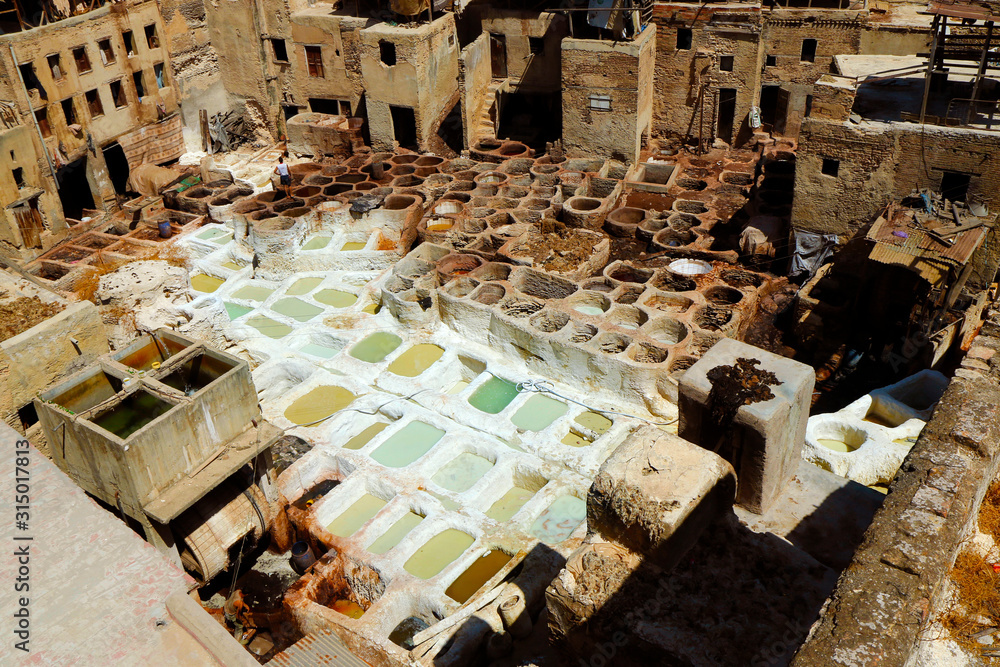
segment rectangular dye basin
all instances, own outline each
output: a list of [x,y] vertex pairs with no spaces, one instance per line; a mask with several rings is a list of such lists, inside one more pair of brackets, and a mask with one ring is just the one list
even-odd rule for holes
[[316,387],[294,401],[287,407],[283,414],[291,423],[299,425],[309,425],[323,420],[351,404],[356,397],[353,393],[342,387],[331,385],[325,385]]
[[224,306],[230,321],[237,319],[253,311],[254,308],[241,305],[229,302],[224,302]]
[[337,308],[344,308],[353,305],[358,299],[357,295],[346,291],[334,289],[323,289],[312,296],[318,302]]
[[534,496],[536,492],[518,486],[514,486],[509,490],[486,511],[487,516],[499,522],[506,522],[511,518]]
[[233,298],[243,299],[252,301],[261,302],[265,300],[273,293],[274,289],[253,285],[245,285],[233,294]]
[[387,332],[376,332],[366,337],[351,348],[348,354],[353,357],[365,362],[374,363],[380,362],[393,351],[398,348],[402,341],[400,337]]
[[394,548],[396,545],[418,525],[423,521],[424,517],[417,514],[411,511],[399,519],[384,533],[375,540],[367,549],[371,553],[379,555],[387,552]]
[[352,535],[379,512],[388,502],[374,495],[365,493],[329,524],[326,529],[332,534],[341,537],[348,537]]
[[509,405],[518,394],[517,384],[501,378],[492,376],[473,392],[468,401],[471,405],[479,410],[488,414],[497,414]]
[[443,348],[433,344],[419,344],[410,348],[391,363],[388,368],[389,372],[404,377],[416,377],[422,374],[442,356],[444,352]]
[[293,506],[299,509],[306,509],[322,498],[331,490],[340,484],[339,480],[326,479],[315,485],[294,502]]
[[447,529],[430,539],[409,558],[404,565],[404,569],[411,574],[421,579],[429,579],[435,576],[456,559],[474,543],[474,537],[460,530],[454,529]]
[[326,359],[334,357],[340,350],[317,344],[310,343],[300,348],[301,352],[317,357]]
[[84,412],[110,398],[122,389],[122,380],[97,368],[96,371],[52,398],[51,401],[73,413]]
[[147,343],[133,350],[130,345],[122,351],[121,356],[115,357],[120,363],[134,369],[147,371],[152,369],[153,362],[162,363],[188,346],[184,343],[173,339],[168,335],[157,334],[149,335]]
[[572,495],[565,495],[558,498],[535,520],[530,529],[530,534],[547,544],[557,544],[567,539],[586,518],[586,502]]
[[409,465],[428,452],[443,436],[445,432],[428,424],[418,421],[412,421],[391,436],[370,454],[372,459],[388,467],[400,468]]
[[321,283],[323,279],[322,277],[306,277],[298,280],[290,286],[286,292],[287,295],[303,295],[309,293]]
[[204,293],[214,293],[225,281],[223,279],[204,274],[195,274],[190,277],[191,286],[193,290]]
[[324,311],[322,309],[299,299],[292,297],[279,300],[271,305],[271,309],[280,314],[285,315],[300,322],[307,322]]
[[432,477],[432,481],[444,488],[457,493],[465,492],[473,486],[493,467],[494,463],[488,459],[469,452],[463,452],[446,464],[436,473]]
[[538,394],[529,398],[527,402],[518,409],[511,418],[514,425],[521,429],[529,431],[541,431],[567,412],[568,408],[567,404],[545,395]]
[[246,320],[246,324],[256,329],[264,335],[274,339],[280,339],[292,332],[292,327],[283,323],[278,322],[270,318],[263,315],[257,315]]
[[316,250],[324,248],[329,244],[331,237],[327,236],[314,236],[308,240],[302,247],[303,250]]
[[501,551],[495,549],[485,553],[475,561],[445,589],[446,595],[461,604],[465,603],[504,567],[513,557]]
[[343,446],[344,449],[358,450],[362,448],[376,436],[390,425],[386,423],[379,422],[369,426],[346,442]]
[[167,385],[190,396],[237,366],[233,363],[206,353],[200,353],[188,359],[169,373],[157,380]]
[[122,439],[126,439],[136,431],[171,409],[173,405],[145,391],[141,390],[126,397],[122,402],[90,420],[95,424]]

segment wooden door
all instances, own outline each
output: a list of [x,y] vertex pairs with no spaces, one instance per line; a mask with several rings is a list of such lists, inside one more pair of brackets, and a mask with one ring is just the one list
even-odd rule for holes
[[36,248],[41,247],[41,241],[40,236],[43,226],[40,214],[37,208],[37,200],[33,199],[12,209],[20,232],[23,243],[26,248]]
[[501,34],[490,33],[491,60],[492,78],[508,78],[507,62],[506,36]]

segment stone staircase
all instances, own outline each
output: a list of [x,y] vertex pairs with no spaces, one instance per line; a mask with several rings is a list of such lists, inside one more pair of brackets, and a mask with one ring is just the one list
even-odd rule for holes
[[509,82],[505,77],[504,79],[493,79],[487,89],[486,94],[481,105],[474,136],[474,140],[477,142],[481,139],[495,139],[497,130],[496,122],[490,112],[496,107],[498,93],[507,89]]

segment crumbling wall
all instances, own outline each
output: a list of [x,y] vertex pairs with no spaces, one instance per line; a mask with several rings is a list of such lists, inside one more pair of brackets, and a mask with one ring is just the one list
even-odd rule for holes
[[483,106],[491,80],[490,47],[488,34],[484,33],[463,49],[459,58],[459,86],[461,93],[462,114],[465,148],[474,145],[480,116],[485,110]]
[[1000,465],[1000,418],[995,409],[1000,400],[1000,311],[993,310],[913,449],[903,463],[850,566],[843,573],[817,624],[792,662],[792,667],[813,667],[872,664],[888,667],[905,667],[931,612],[941,604],[942,583],[947,579],[961,545],[977,517],[982,499]]
[[[561,42],[568,34],[568,24],[564,15],[518,10],[511,11],[493,7],[483,7],[478,10],[483,33],[496,33],[505,35],[506,49],[507,75],[510,81],[511,90],[553,92],[559,90],[561,75]],[[532,52],[529,38],[542,39],[541,53]]]
[[[648,134],[652,113],[652,94],[655,39],[655,26],[649,26],[632,42],[613,43],[595,40],[566,39],[562,42],[563,90],[562,97],[564,146],[570,155],[602,155],[626,162],[636,162],[644,135]],[[609,109],[598,109],[593,96],[609,98]]]

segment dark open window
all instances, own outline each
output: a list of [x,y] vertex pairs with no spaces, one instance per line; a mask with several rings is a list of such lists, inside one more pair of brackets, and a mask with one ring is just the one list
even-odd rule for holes
[[350,116],[350,102],[346,100],[317,98],[309,98],[309,107],[312,112],[336,115]]
[[688,28],[679,28],[677,31],[677,50],[688,50],[692,48],[693,36],[692,29]]
[[839,172],[839,160],[828,158],[823,158],[821,170],[822,174],[834,177],[838,176]]
[[946,199],[954,201],[964,201],[966,197],[970,184],[971,179],[970,174],[950,171],[944,171],[941,182],[941,194]]
[[287,51],[284,39],[276,38],[271,38],[270,40],[274,59],[279,62],[288,62],[288,58]]
[[29,402],[17,410],[23,429],[26,430],[35,424],[39,421],[33,402]]
[[35,111],[35,118],[39,128],[43,137],[51,137],[51,131],[47,117],[47,109],[43,108]]
[[98,90],[94,89],[86,92],[85,97],[91,118],[95,118],[103,115],[103,107]]
[[44,99],[48,98],[46,92],[37,77],[33,65],[30,63],[26,63],[18,66],[22,77],[28,90],[38,90],[40,95]]
[[98,40],[98,47],[101,55],[102,63],[106,65],[114,63],[116,59],[110,38]]
[[154,49],[159,47],[159,40],[157,32],[156,23],[145,26],[144,30],[148,47]]
[[817,40],[812,38],[803,39],[800,60],[804,62],[814,62],[816,54],[817,44]]
[[127,106],[127,100],[121,80],[110,82],[109,86],[113,102],[118,109]]
[[129,58],[135,55],[136,51],[135,43],[132,31],[123,31],[122,37],[126,53]]
[[777,62],[777,59],[775,55],[766,55],[765,60],[765,66],[770,67],[776,66]]
[[734,55],[724,55],[720,57],[720,63],[719,67],[720,71],[732,72],[734,68]]
[[540,37],[528,37],[529,46],[529,50],[531,54],[536,55],[544,55],[544,38]]
[[157,63],[153,65],[154,77],[156,81],[157,87],[162,89],[167,85],[166,80],[166,76],[163,63]]
[[92,68],[90,61],[84,46],[73,48],[72,52],[78,73],[90,72]]
[[142,71],[141,70],[133,73],[133,80],[137,95],[140,99],[145,96],[145,88]]
[[811,114],[813,102],[813,95],[807,95],[805,101],[804,117],[809,117]]
[[61,67],[60,56],[58,53],[47,56],[47,62],[54,80],[59,80],[65,77]]
[[23,168],[12,168],[12,176],[17,188],[21,189],[25,185],[24,181],[23,172]]
[[322,52],[320,46],[304,46],[309,76],[313,77],[324,78],[324,73],[322,58]]
[[379,40],[380,61],[387,66],[394,66],[397,62],[396,47],[394,43],[384,40]]
[[61,101],[61,105],[66,124],[69,125],[76,123],[76,115],[72,97]]

